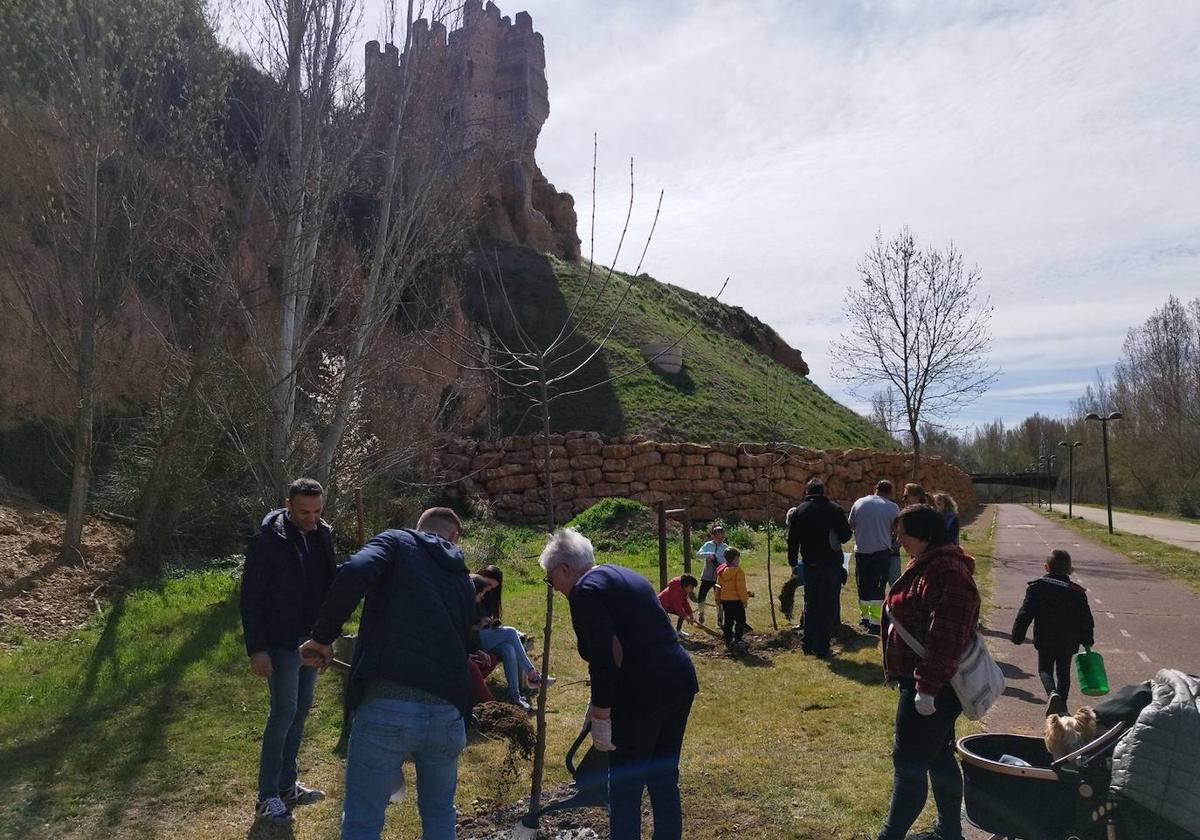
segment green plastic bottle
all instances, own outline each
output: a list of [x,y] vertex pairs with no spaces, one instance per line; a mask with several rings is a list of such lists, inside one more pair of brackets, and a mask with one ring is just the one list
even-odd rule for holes
[[1089,648],[1085,648],[1084,652],[1077,654],[1075,658],[1076,673],[1081,692],[1088,696],[1100,696],[1109,693],[1109,688],[1105,666],[1102,656]]

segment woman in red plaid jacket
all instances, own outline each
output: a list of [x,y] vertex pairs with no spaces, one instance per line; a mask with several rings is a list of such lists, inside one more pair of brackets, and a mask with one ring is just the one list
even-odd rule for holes
[[[977,629],[980,599],[973,577],[975,560],[950,541],[943,516],[931,506],[919,505],[904,509],[898,518],[897,539],[912,559],[890,591],[886,603],[882,635],[885,679],[899,688],[893,752],[894,780],[889,813],[877,840],[961,840],[962,777],[954,754],[955,724],[962,708],[949,681]],[[939,817],[934,831],[911,835],[906,834],[923,808],[931,785]],[[918,656],[893,629],[893,623],[902,626],[924,646],[924,657]]]

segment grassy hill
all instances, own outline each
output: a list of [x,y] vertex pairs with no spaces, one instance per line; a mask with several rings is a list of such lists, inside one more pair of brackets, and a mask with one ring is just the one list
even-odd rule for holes
[[[662,375],[645,367],[586,392],[557,401],[552,419],[555,430],[590,429],[610,434],[643,433],[660,440],[721,441],[788,441],[817,448],[891,448],[895,445],[863,418],[835,401],[807,378],[777,362],[721,327],[733,321],[769,333],[769,329],[737,308],[658,281],[646,274],[634,277],[616,272],[605,285],[605,270],[597,266],[589,282],[588,266],[511,252],[489,255],[492,271],[496,265],[512,300],[513,314],[540,344],[552,340],[578,296],[583,336],[575,344],[576,353],[559,370],[578,364],[602,337],[611,313],[617,313],[613,332],[599,355],[565,386],[564,390],[599,383],[643,365],[642,344],[681,342],[684,369],[677,375]],[[504,411],[504,431],[532,430],[534,420],[519,421],[529,402],[513,395]],[[497,314],[507,309],[494,292],[487,301],[491,320],[502,334],[511,335],[511,326],[499,323]],[[476,317],[487,318],[476,301]]]

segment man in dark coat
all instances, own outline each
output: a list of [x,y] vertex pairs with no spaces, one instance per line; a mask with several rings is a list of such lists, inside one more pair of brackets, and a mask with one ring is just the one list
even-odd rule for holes
[[348,690],[350,704],[356,708],[348,747],[341,837],[345,840],[374,840],[380,836],[394,780],[406,758],[412,757],[417,777],[417,802],[424,840],[454,840],[456,816],[454,805],[458,757],[465,744],[472,697],[467,662],[470,631],[475,618],[475,594],[461,550],[456,546],[462,527],[458,516],[449,508],[431,508],[423,513],[415,530],[388,530],[374,537],[341,568],[300,655],[323,669],[332,662],[332,642],[365,595]]
[[331,529],[321,518],[324,498],[322,486],[314,480],[302,478],[291,482],[284,507],[267,513],[247,550],[240,601],[245,643],[252,673],[267,680],[270,696],[270,709],[261,744],[256,816],[268,822],[289,822],[293,806],[323,800],[324,794],[297,781],[297,755],[302,740],[305,719],[312,703],[317,670],[304,666],[296,649],[306,639],[336,572]]
[[843,561],[842,544],[852,537],[846,513],[826,496],[823,481],[813,477],[806,486],[806,496],[792,516],[788,534],[788,563],[793,566],[799,560],[803,563],[804,579],[804,634],[802,648],[805,653],[824,658],[830,656],[830,641],[840,614],[839,604],[840,588],[848,580]]
[[1039,676],[1049,697],[1058,694],[1057,709],[1065,712],[1070,685],[1071,659],[1081,645],[1089,648],[1094,645],[1094,622],[1084,587],[1070,580],[1072,568],[1070,555],[1066,550],[1055,549],[1045,562],[1046,576],[1029,582],[1023,603],[1015,619],[1011,636],[1014,644],[1021,645],[1032,622],[1034,631],[1034,645],[1037,651]]
[[553,535],[539,558],[548,584],[568,598],[580,656],[588,663],[591,686],[590,720],[593,746],[609,753],[609,815],[611,840],[634,840],[641,837],[641,804],[643,789],[649,790],[655,840],[679,840],[682,836],[682,810],[678,782],[680,753],[692,702],[698,688],[695,671],[649,581],[636,572],[611,564],[596,566],[591,542],[575,530],[560,530]]

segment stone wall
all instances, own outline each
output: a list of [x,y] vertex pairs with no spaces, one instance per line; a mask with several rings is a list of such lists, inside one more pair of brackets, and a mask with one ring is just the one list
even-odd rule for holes
[[[605,439],[592,431],[550,436],[550,467],[555,486],[558,521],[563,521],[605,497],[627,497],[646,503],[688,504],[694,520],[720,518],[759,522],[773,516],[777,521],[804,496],[804,484],[815,475],[824,478],[828,495],[843,506],[870,492],[877,479],[889,478],[900,488],[910,478],[912,454],[876,452],[868,449],[814,450],[791,445],[659,443],[639,436]],[[541,435],[505,437],[495,441],[457,440],[435,454],[434,462],[454,498],[487,500],[498,518],[510,521],[537,521],[545,518],[543,441]],[[926,490],[948,491],[964,510],[976,506],[975,491],[966,473],[936,457],[923,457],[919,480]]]

